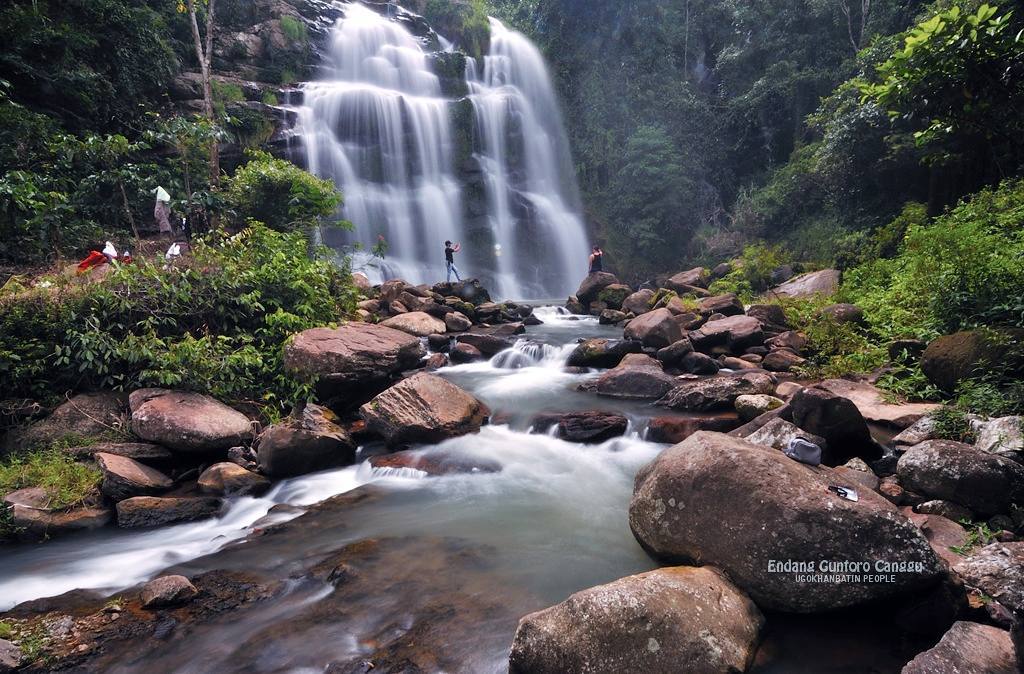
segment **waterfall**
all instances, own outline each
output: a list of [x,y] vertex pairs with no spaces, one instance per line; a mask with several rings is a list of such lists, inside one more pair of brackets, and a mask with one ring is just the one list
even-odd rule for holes
[[[493,288],[495,297],[520,299],[567,296],[586,272],[586,235],[566,136],[551,81],[539,51],[524,37],[492,19],[491,49],[480,68],[469,58],[466,76],[472,110],[472,154],[480,170],[455,169],[456,146],[452,122],[457,101],[445,97],[425,40],[416,37],[403,25],[357,3],[351,3],[332,31],[324,77],[304,85],[297,126],[310,172],[333,180],[345,196],[342,216],[356,225],[353,233],[325,232],[324,241],[333,246],[359,244],[367,251],[382,236],[389,244],[385,261],[367,270],[375,281],[399,277],[414,283],[432,283],[445,279],[443,241],[462,241],[464,253],[456,260],[464,277],[478,277]],[[487,205],[482,220],[472,220],[463,207],[468,172],[481,176]],[[365,252],[356,254],[357,266],[371,259]]]
[[485,57],[482,72],[471,59],[466,72],[476,116],[478,159],[485,174],[490,226],[496,242],[499,291],[507,296],[562,296],[570,294],[586,273],[588,249],[579,196],[566,133],[551,80],[541,53],[527,38],[491,18],[491,52]]

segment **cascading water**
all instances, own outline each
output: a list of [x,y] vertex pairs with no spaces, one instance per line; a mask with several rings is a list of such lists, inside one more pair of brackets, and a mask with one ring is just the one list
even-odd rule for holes
[[383,235],[390,246],[384,262],[367,270],[377,280],[400,277],[414,283],[442,281],[446,275],[442,253],[444,240],[463,241],[465,254],[460,260],[463,276],[477,276],[494,289],[496,297],[521,299],[566,296],[586,272],[586,234],[565,131],[550,79],[540,52],[524,37],[492,19],[490,51],[480,68],[471,58],[466,75],[472,109],[472,152],[481,173],[486,206],[483,222],[468,222],[463,207],[463,187],[454,169],[455,147],[452,119],[457,101],[445,98],[425,43],[399,23],[354,2],[333,30],[326,78],[304,85],[304,104],[299,110],[297,131],[302,138],[309,170],[334,180],[345,196],[344,216],[355,224],[354,234],[326,234],[326,243],[371,246]]
[[304,105],[299,111],[299,129],[306,148],[308,167],[313,173],[332,178],[344,193],[346,217],[355,224],[354,241],[369,246],[381,235],[390,243],[389,255],[380,275],[390,277],[400,276],[411,282],[437,281],[444,277],[443,240],[462,238],[461,191],[452,169],[453,144],[448,100],[442,98],[439,79],[432,71],[423,44],[402,26],[359,4],[351,4],[332,33],[329,79],[305,85]]
[[490,226],[496,241],[499,293],[529,297],[536,293],[550,297],[569,294],[586,272],[587,245],[578,190],[574,175],[565,129],[547,68],[539,51],[527,38],[491,18],[491,51],[484,59],[482,72],[472,59],[466,68],[476,119],[479,151],[477,157],[486,176]]

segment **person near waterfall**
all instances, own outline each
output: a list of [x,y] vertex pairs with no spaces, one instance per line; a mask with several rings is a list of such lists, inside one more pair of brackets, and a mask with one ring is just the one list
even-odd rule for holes
[[595,245],[589,259],[589,272],[591,274],[603,271],[603,252],[600,247]]
[[171,212],[170,207],[171,198],[168,192],[159,186],[153,190],[155,197],[154,218],[157,224],[160,234],[173,241],[173,230],[169,218]]
[[454,254],[461,251],[461,244],[458,243],[454,244],[449,240],[445,242],[445,253],[447,273],[447,282],[450,283],[452,274],[454,271],[457,281],[461,282],[461,278],[458,270],[454,263]]

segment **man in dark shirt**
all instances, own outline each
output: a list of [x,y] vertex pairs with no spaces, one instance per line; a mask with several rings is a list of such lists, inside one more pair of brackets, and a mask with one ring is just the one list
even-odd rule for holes
[[460,252],[461,248],[461,244],[455,244],[453,245],[451,241],[445,241],[445,253],[447,272],[447,281],[450,283],[453,271],[457,280],[461,282],[461,278],[457,268],[454,263],[454,254]]

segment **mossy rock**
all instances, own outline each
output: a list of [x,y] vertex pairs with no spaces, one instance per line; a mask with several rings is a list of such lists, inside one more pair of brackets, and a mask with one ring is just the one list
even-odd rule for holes
[[598,301],[606,304],[608,308],[616,310],[620,309],[625,299],[632,294],[632,289],[626,285],[620,284],[614,284],[602,289],[598,295]]

